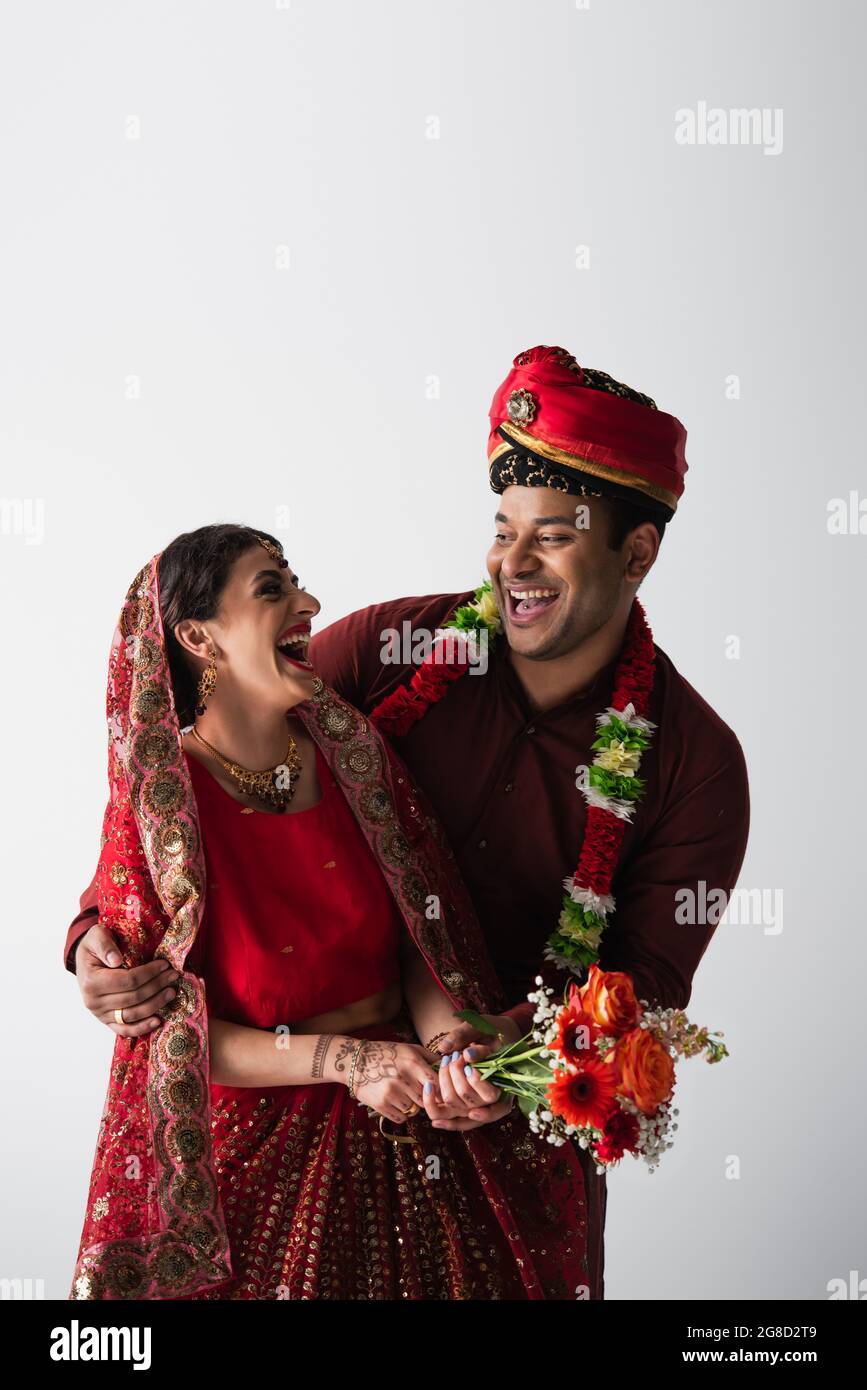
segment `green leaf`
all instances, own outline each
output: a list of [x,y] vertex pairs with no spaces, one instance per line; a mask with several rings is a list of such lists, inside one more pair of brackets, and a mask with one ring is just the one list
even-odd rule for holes
[[590,785],[597,788],[606,795],[617,797],[627,800],[638,800],[644,791],[645,781],[637,775],[630,778],[616,774],[604,769],[598,768],[594,763],[589,770],[589,779]]
[[559,955],[578,961],[583,965],[588,966],[598,960],[599,952],[585,943],[581,943],[572,938],[566,937],[556,931],[548,940],[549,945]]
[[446,626],[456,628],[462,631],[481,628],[486,626],[478,612],[467,605],[456,609],[453,618]]

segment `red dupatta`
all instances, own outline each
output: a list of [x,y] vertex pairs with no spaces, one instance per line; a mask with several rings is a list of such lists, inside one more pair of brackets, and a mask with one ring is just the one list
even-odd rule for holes
[[[82,1236],[70,1299],[168,1299],[220,1288],[233,1274],[211,1146],[208,1027],[204,981],[183,966],[199,931],[205,896],[205,870],[198,816],[173,697],[161,619],[156,555],[129,587],[111,648],[107,697],[110,796],[97,875],[98,917],[117,939],[127,968],[163,956],[179,971],[176,999],[161,1011],[162,1026],[147,1036],[116,1040],[94,1160]],[[377,859],[410,934],[455,1009],[501,1012],[504,1002],[472,905],[440,826],[399,758],[367,719],[319,680],[314,695],[294,708],[323,753]],[[582,1167],[571,1146],[556,1150],[530,1138],[521,1116],[459,1135],[473,1157],[488,1201],[507,1233],[530,1298],[546,1297],[539,1280],[542,1262],[510,1210],[508,1156],[530,1143],[566,1222],[570,1254],[586,1255]],[[552,1248],[550,1278],[559,1275]]]

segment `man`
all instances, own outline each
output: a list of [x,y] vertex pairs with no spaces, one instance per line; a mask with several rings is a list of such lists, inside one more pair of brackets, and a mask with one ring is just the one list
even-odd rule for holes
[[[399,750],[443,822],[470,891],[507,998],[508,1036],[518,1036],[531,1025],[534,1006],[525,1000],[538,973],[561,990],[569,975],[555,964],[548,941],[557,928],[566,879],[577,901],[598,908],[604,922],[597,953],[601,969],[629,971],[639,997],[662,1007],[686,1007],[694,975],[718,921],[682,923],[677,894],[690,888],[703,903],[714,888],[732,892],[748,841],[749,803],[747,775],[739,741],[658,648],[650,648],[649,746],[641,756],[642,793],[630,807],[587,789],[598,717],[610,707],[614,691],[628,690],[636,592],[656,559],[664,532],[683,492],[685,431],[677,419],[658,411],[652,401],[600,372],[584,369],[562,348],[538,347],[519,354],[493,401],[488,452],[490,484],[501,497],[487,568],[503,630],[485,673],[462,676],[398,741]],[[311,643],[311,660],[325,681],[366,713],[412,676],[412,667],[383,660],[395,648],[388,636],[408,622],[416,633],[434,633],[473,591],[394,600],[350,615],[318,634]],[[131,1036],[149,1029],[166,996],[160,962],[126,973],[110,955],[111,939],[95,923],[90,890],[67,938],[66,963],[73,970],[76,939],[84,1002],[105,1022],[122,1006],[127,1025],[109,1025]],[[610,894],[592,894],[575,870],[595,796],[618,832],[608,838]],[[587,1190],[588,1296],[602,1299],[606,1179],[582,1150]],[[460,1048],[477,1037],[468,1025],[458,1025],[447,1041]]]

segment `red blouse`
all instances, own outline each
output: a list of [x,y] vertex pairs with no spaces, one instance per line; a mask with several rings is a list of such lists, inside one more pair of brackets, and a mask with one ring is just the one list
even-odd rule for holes
[[228,1021],[270,1029],[348,1005],[385,989],[400,976],[398,945],[403,926],[396,904],[360,828],[318,747],[315,748],[321,801],[305,810],[280,814],[244,809],[194,757],[187,757],[202,830],[207,878],[206,902],[200,930],[187,964],[205,978],[209,1014]]

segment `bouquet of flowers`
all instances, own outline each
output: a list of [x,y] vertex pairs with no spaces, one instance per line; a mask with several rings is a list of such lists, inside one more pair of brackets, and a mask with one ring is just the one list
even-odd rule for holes
[[[474,1065],[480,1075],[508,1094],[514,1094],[533,1131],[558,1146],[573,1138],[593,1154],[599,1173],[618,1163],[626,1151],[644,1159],[653,1172],[663,1151],[671,1147],[677,1109],[672,1106],[676,1058],[704,1054],[711,1064],[729,1055],[720,1033],[712,1034],[690,1022],[680,1009],[651,1010],[645,1000],[637,1001],[629,974],[603,971],[593,964],[585,985],[569,984],[562,1004],[553,1003],[553,992],[536,976],[537,991],[527,997],[537,1005],[532,1032]],[[486,1033],[494,1032],[487,1020],[470,1009],[458,1015]]]

